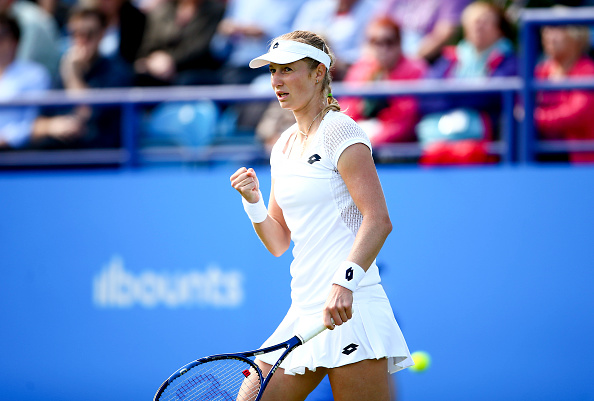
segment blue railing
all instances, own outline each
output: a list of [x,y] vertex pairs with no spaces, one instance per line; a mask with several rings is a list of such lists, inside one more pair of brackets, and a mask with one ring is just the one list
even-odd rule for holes
[[[490,144],[490,152],[500,155],[501,164],[533,163],[538,152],[561,152],[594,149],[594,141],[537,141],[533,118],[522,118],[519,123],[514,116],[514,109],[519,97],[524,109],[524,116],[533,116],[536,91],[583,88],[594,89],[594,79],[566,80],[555,82],[538,82],[533,77],[533,71],[538,59],[539,28],[545,25],[578,24],[594,24],[594,7],[567,9],[530,9],[522,12],[520,46],[521,76],[504,78],[426,80],[403,82],[378,82],[354,85],[336,83],[332,86],[335,97],[346,96],[379,97],[407,95],[423,96],[457,94],[479,95],[486,93],[500,93],[502,97],[502,123],[499,141]],[[232,159],[246,161],[265,158],[264,149],[257,145],[237,145],[231,144],[182,149],[160,149],[140,148],[138,141],[139,110],[143,105],[156,104],[163,102],[183,102],[209,100],[218,103],[228,103],[273,100],[272,90],[250,85],[236,86],[213,86],[110,89],[92,89],[75,93],[60,91],[48,91],[40,95],[31,95],[0,101],[0,106],[55,106],[80,104],[95,105],[119,105],[123,111],[121,121],[123,144],[121,149],[106,150],[36,151],[0,152],[0,166],[75,164],[114,164],[133,167],[156,161],[178,161],[205,162]],[[418,156],[422,153],[418,144],[394,144],[377,150],[375,154],[380,160],[401,156]]]
[[[101,162],[132,167],[155,161],[173,161],[204,162],[235,159],[245,161],[266,158],[263,147],[253,144],[207,146],[192,148],[142,148],[138,146],[139,109],[143,106],[163,102],[184,102],[208,100],[220,103],[233,103],[251,101],[270,101],[275,98],[271,89],[247,85],[234,86],[216,86],[116,89],[90,89],[76,93],[60,91],[47,91],[41,96],[25,96],[6,102],[0,102],[0,107],[4,104],[23,106],[37,105],[46,106],[61,106],[77,104],[98,105],[119,105],[122,109],[122,149],[107,150],[61,151],[22,151],[14,153],[0,153],[0,165],[52,165],[65,163],[78,164],[96,164]],[[377,97],[406,95],[427,96],[438,94],[459,94],[478,95],[486,93],[503,93],[505,118],[500,141],[491,145],[492,153],[500,154],[503,163],[512,162],[513,146],[515,142],[515,124],[513,120],[514,95],[522,88],[522,81],[516,77],[505,78],[453,80],[427,80],[398,83],[388,81],[350,85],[335,83],[332,88],[335,96],[356,96]],[[421,152],[420,145],[413,144],[394,144],[375,151],[378,158],[383,159],[404,156],[419,156]]]

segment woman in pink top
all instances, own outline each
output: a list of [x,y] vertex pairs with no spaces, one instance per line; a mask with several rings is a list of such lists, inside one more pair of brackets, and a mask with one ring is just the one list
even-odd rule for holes
[[[559,91],[540,92],[537,96],[537,106],[534,113],[535,122],[541,138],[553,140],[594,140],[594,124],[592,124],[592,112],[594,112],[594,92],[585,90],[563,90]],[[550,26],[542,29],[542,42],[547,59],[536,67],[535,76],[541,79],[557,80],[569,77],[575,77],[594,76],[594,61],[587,57],[585,53],[589,46],[589,31],[587,27],[575,26]],[[594,162],[594,152],[570,152],[569,160],[574,163],[581,163]]]
[[[367,30],[367,37],[363,57],[348,70],[344,82],[368,82],[382,80],[413,80],[421,78],[425,74],[426,66],[423,61],[407,59],[402,54],[400,40],[400,28],[394,21],[387,17],[382,17],[371,22]],[[363,127],[367,133],[374,147],[396,142],[410,142],[416,140],[415,131],[415,126],[419,119],[417,101],[413,96],[369,99],[353,98],[344,98],[340,100],[343,110]]]

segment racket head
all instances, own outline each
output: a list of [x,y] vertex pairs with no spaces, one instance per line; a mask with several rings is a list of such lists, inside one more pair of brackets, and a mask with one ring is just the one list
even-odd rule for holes
[[184,366],[171,375],[161,386],[154,397],[154,401],[204,401],[208,400],[219,401],[235,400],[246,401],[252,401],[256,400],[261,388],[263,380],[261,371],[253,361],[241,355],[217,355],[199,359]]

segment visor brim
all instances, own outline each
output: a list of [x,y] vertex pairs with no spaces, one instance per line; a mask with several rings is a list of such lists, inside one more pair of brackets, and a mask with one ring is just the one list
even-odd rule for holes
[[253,69],[261,67],[266,65],[270,63],[281,64],[289,64],[307,57],[301,54],[279,50],[274,50],[250,61],[249,67]]

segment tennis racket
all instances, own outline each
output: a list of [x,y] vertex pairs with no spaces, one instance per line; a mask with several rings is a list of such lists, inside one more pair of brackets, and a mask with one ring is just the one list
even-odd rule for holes
[[[259,401],[272,376],[289,353],[325,330],[325,326],[321,324],[302,334],[298,334],[286,341],[273,346],[246,352],[208,356],[189,363],[174,372],[161,386],[154,397],[154,401]],[[256,356],[276,351],[282,349],[286,349],[272,367],[268,375],[264,379],[260,369],[253,361]]]

